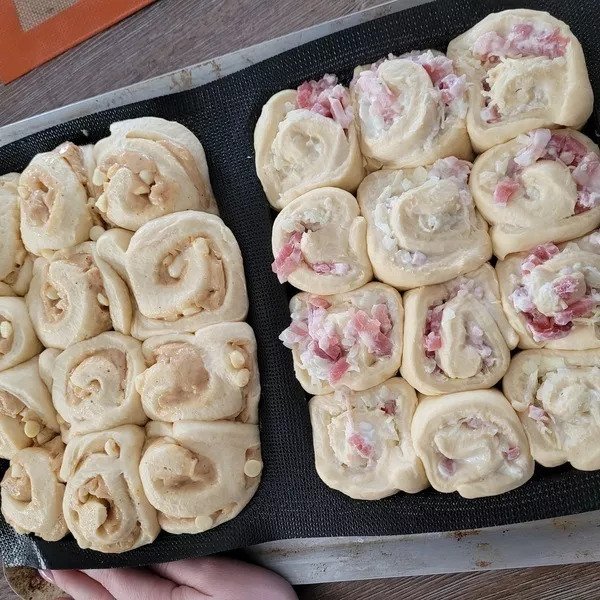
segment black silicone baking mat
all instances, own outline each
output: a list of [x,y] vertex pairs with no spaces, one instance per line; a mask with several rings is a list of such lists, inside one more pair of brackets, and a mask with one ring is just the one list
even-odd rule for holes
[[[500,496],[467,501],[456,494],[444,495],[430,489],[413,496],[403,493],[375,502],[356,501],[326,487],[316,475],[306,397],[293,375],[291,354],[276,338],[289,323],[288,288],[279,285],[270,268],[272,215],[254,170],[253,129],[263,104],[275,92],[329,72],[338,74],[348,84],[355,65],[374,61],[388,53],[430,48],[444,51],[449,41],[493,11],[522,7],[546,10],[569,24],[583,45],[593,86],[600,96],[600,45],[597,34],[599,0],[541,0],[537,1],[441,0],[375,20],[303,45],[199,88],[89,115],[24,138],[0,149],[0,173],[22,170],[36,153],[50,150],[66,139],[82,145],[107,136],[112,121],[151,115],[179,121],[200,137],[206,151],[213,186],[223,218],[237,238],[243,254],[251,306],[249,320],[256,333],[263,391],[260,412],[261,439],[265,464],[262,483],[253,501],[236,519],[203,534],[178,536],[162,533],[153,544],[117,556],[79,549],[71,536],[53,543],[17,534],[0,520],[0,551],[5,564],[58,568],[85,568],[139,565],[207,554],[284,538],[389,535],[469,529],[535,520],[600,509],[600,472],[583,473],[567,466],[551,470],[537,467],[535,477],[521,488]],[[596,121],[587,126],[588,135],[596,133],[600,104],[596,101]]]

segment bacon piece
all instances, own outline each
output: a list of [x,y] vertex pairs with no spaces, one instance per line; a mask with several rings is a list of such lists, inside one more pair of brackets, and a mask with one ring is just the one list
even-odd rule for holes
[[328,379],[330,384],[333,385],[339,381],[350,367],[350,365],[346,359],[342,357],[337,360],[331,367],[329,371]]
[[551,139],[552,135],[550,129],[538,129],[531,132],[528,136],[529,140],[528,144],[519,151],[514,158],[515,163],[521,167],[525,167],[534,163],[545,155],[547,146]]
[[439,82],[439,86],[441,93],[441,98],[445,105],[450,105],[454,100],[463,98],[466,91],[466,76],[464,75],[459,77],[453,73],[448,74]]
[[506,205],[511,196],[518,190],[521,188],[521,184],[509,178],[505,177],[496,185],[493,196],[494,203]]
[[440,334],[436,332],[430,331],[425,337],[424,342],[425,348],[427,352],[434,352],[438,350],[442,347],[442,342]]
[[540,342],[564,338],[568,335],[573,325],[571,321],[563,325],[556,323],[553,317],[546,316],[534,308],[532,311],[523,313],[529,328],[535,341]]
[[528,416],[532,419],[538,422],[547,423],[551,420],[548,415],[544,409],[540,407],[533,405],[528,406]]
[[372,445],[368,443],[365,437],[359,433],[354,433],[348,437],[348,442],[360,457],[367,459],[370,459],[374,457],[374,449]]
[[389,399],[384,402],[382,407],[381,408],[382,411],[386,414],[392,416],[396,413],[397,408],[397,404],[395,399]]
[[589,297],[585,297],[578,300],[569,305],[566,309],[555,313],[554,320],[558,326],[565,326],[572,325],[572,321],[577,318],[585,316],[595,309],[597,304],[595,300]]
[[576,166],[590,150],[581,142],[570,136],[560,135],[553,134],[547,145],[545,159],[561,160],[567,165]]
[[419,54],[413,53],[401,57],[421,65],[427,72],[433,84],[437,86],[444,78],[454,74],[454,66],[452,60],[444,55],[435,55],[430,51]]
[[310,264],[310,268],[315,272],[321,274],[343,275],[348,273],[350,270],[350,266],[346,263],[328,263],[323,262],[319,263]]
[[366,345],[370,353],[379,357],[390,356],[392,352],[392,343],[388,337],[381,332],[381,323],[376,319],[371,319],[365,311],[359,309],[352,317],[349,323],[350,327],[355,330],[361,342]]
[[313,80],[305,82],[298,87],[296,101],[298,108],[307,109],[328,118],[331,118],[340,124],[344,129],[348,129],[353,119],[353,113],[350,96],[348,90],[343,86],[337,83],[337,78],[335,75],[325,74],[321,80],[317,81]]
[[565,301],[568,304],[583,297],[586,291],[585,279],[582,277],[576,277],[572,275],[566,275],[556,279],[552,283],[552,290],[560,299]]
[[575,207],[575,214],[580,214],[588,211],[600,205],[600,193],[590,191],[590,190],[584,189],[579,192],[577,201]]
[[600,193],[600,158],[595,153],[591,152],[585,155],[576,167],[572,174],[573,178],[577,184],[594,192]]
[[314,295],[310,295],[308,301],[308,303],[314,307],[319,308],[328,309],[331,305],[329,301],[325,297]]
[[501,120],[501,116],[498,109],[496,105],[486,106],[480,111],[480,116],[483,121],[490,124],[497,122]]
[[521,271],[523,275],[529,274],[535,267],[540,265],[547,261],[560,252],[559,248],[553,243],[549,242],[542,245],[537,246],[523,262],[521,266]]
[[382,303],[373,305],[372,312],[372,317],[379,322],[381,331],[382,333],[387,335],[391,330],[393,326],[387,305]]
[[503,453],[507,461],[513,461],[520,457],[520,449],[517,447],[510,447],[507,451]]
[[453,476],[456,472],[456,465],[455,461],[443,455],[442,455],[440,459],[439,466],[439,470],[446,476]]
[[438,159],[429,170],[429,176],[439,177],[441,179],[447,179],[453,177],[459,180],[462,184],[466,186],[468,181],[472,165],[470,162],[453,157],[445,157],[447,158]]
[[291,348],[295,344],[300,342],[308,336],[308,328],[306,323],[302,321],[293,321],[289,327],[280,334],[279,338],[287,348]]
[[354,82],[357,91],[368,99],[370,106],[370,112],[373,116],[381,118],[385,126],[388,127],[393,123],[395,117],[400,114],[401,109],[396,98],[377,74],[377,72],[372,70],[366,70],[361,72]]
[[271,265],[273,272],[277,274],[279,282],[283,283],[287,281],[290,274],[292,274],[301,263],[303,259],[302,255],[301,246],[302,232],[294,232],[287,243],[283,245],[279,253]]
[[478,417],[471,417],[464,422],[467,427],[471,429],[481,429],[485,427],[486,426],[486,422],[480,418]]

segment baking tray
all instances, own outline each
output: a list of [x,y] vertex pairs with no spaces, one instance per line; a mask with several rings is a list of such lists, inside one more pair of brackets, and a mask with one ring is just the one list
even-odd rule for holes
[[[282,573],[294,583],[299,583],[484,569],[600,560],[600,510],[572,516],[483,529],[404,535],[294,539],[251,546],[244,551],[247,557]],[[335,32],[423,3],[417,0],[397,0],[392,2],[246,49],[103,95],[80,102],[0,128],[0,153],[3,146],[49,127],[104,110],[187,90],[221,79],[246,67]],[[4,557],[7,563],[48,564],[47,556],[53,554],[51,547],[46,547],[42,554],[18,547]],[[79,566],[102,566],[101,554],[91,553]],[[109,561],[112,565],[132,564],[149,561],[127,558],[127,554]],[[83,143],[87,131],[78,131],[77,142]],[[63,559],[51,561],[54,566],[66,566]],[[512,4],[528,6],[541,3],[523,2]],[[297,515],[290,511],[290,519],[298,519]],[[421,524],[420,529],[427,530],[426,524]],[[512,518],[507,515],[504,519],[508,523]],[[180,557],[176,551],[171,559]],[[151,556],[147,546],[145,556]]]

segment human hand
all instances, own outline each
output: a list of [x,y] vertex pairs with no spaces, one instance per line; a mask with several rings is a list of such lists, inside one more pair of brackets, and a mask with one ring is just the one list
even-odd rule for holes
[[153,565],[145,569],[121,568],[77,571],[73,570],[40,571],[41,575],[55,584],[76,600],[282,600],[298,600],[294,590],[282,577],[266,569],[231,559],[221,558],[203,558]]

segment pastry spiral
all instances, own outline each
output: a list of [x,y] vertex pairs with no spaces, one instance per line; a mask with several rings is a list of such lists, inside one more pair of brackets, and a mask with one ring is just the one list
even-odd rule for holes
[[145,341],[142,348],[148,367],[137,379],[135,383],[145,412],[152,420],[170,422],[185,420],[209,421],[228,420],[257,424],[258,420],[258,404],[260,396],[260,384],[256,354],[256,341],[251,327],[245,323],[221,323],[204,328],[196,334],[173,334],[154,337]]
[[475,271],[442,284],[411,290],[404,295],[405,322],[403,354],[401,372],[403,377],[421,393],[432,395],[493,387],[501,378],[509,367],[510,351],[518,344],[518,336],[509,324],[502,309],[498,284],[494,270],[488,263]]
[[372,280],[372,270],[366,247],[366,220],[360,216],[359,207],[354,197],[349,193],[339,189],[327,187],[310,191],[295,199],[283,209],[273,224],[272,245],[274,260],[272,268],[281,283],[288,281],[300,290],[318,294],[342,293],[359,287]]
[[407,168],[430,164],[443,157],[452,156],[469,160],[473,156],[465,124],[466,105],[465,96],[466,82],[464,76],[457,77],[452,60],[437,51],[426,50],[412,52],[396,57],[392,55],[373,64],[356,67],[350,87],[359,131],[360,148],[370,170],[376,170],[382,167],[395,168]]
[[77,246],[56,252],[47,258],[39,257],[34,264],[34,274],[26,299],[32,322],[39,338],[45,346],[64,349],[73,344],[113,328],[128,335],[131,326],[132,308],[128,288],[112,267],[99,257],[94,242],[86,242]]
[[449,43],[447,54],[455,61],[457,72],[466,77],[468,100],[467,124],[468,132],[476,152],[481,152],[535,128],[563,126],[579,128],[586,122],[593,109],[593,96],[581,45],[566,24],[545,12],[517,9],[489,15],[474,27]]
[[94,187],[88,176],[93,168],[92,146],[78,147],[68,141],[52,151],[36,155],[20,176],[18,187],[20,202],[20,228],[23,242],[28,251],[38,256],[50,251],[71,247],[89,239],[90,231],[95,222],[88,198],[94,197]]
[[129,284],[136,304],[131,330],[132,336],[143,340],[153,336],[171,333],[192,332],[216,322],[244,320],[247,312],[248,302],[242,257],[235,237],[219,217],[198,211],[183,211],[152,220],[134,233],[116,229],[105,232],[97,242],[98,254],[116,269]]
[[318,395],[331,393],[335,387],[345,386],[355,391],[362,391],[381,383],[395,374],[399,369],[402,353],[403,309],[401,296],[396,290],[384,284],[372,282],[355,291],[328,296],[314,296],[307,293],[299,293],[290,300],[291,324],[279,337],[285,346],[292,349],[296,376],[301,385],[309,394]]
[[528,252],[510,255],[503,261],[498,261],[496,267],[504,310],[512,326],[519,335],[519,348],[542,348],[576,350],[600,348],[600,230],[559,246],[549,243],[539,246]]
[[145,496],[139,474],[139,465],[145,438],[143,429],[133,425],[125,425],[114,429],[74,437],[67,445],[60,473],[61,479],[67,482],[64,495],[63,506],[64,517],[79,546],[106,553],[120,553],[153,542],[160,530],[156,512]]
[[428,484],[421,461],[415,454],[410,431],[411,422],[417,403],[417,397],[413,389],[400,378],[392,378],[381,384],[361,392],[351,392],[344,388],[332,394],[313,397],[309,403],[317,472],[325,484],[355,499],[368,500],[377,500],[401,491],[415,493],[426,488]]
[[381,170],[366,177],[359,187],[357,195],[361,210],[367,222],[367,241],[368,253],[377,278],[390,285],[403,289],[439,283],[478,267],[491,257],[491,242],[487,232],[487,225],[475,208],[467,185],[471,164],[453,157],[437,160],[431,167],[399,170]]
[[72,436],[109,429],[126,424],[144,425],[147,421],[135,383],[136,377],[146,369],[140,341],[116,332],[107,332],[70,346],[56,357],[50,369],[52,358],[44,352],[44,372],[52,372],[52,399],[58,413],[64,422],[61,427],[63,438],[67,442]]
[[248,503],[259,485],[262,466],[258,426],[249,424],[216,422],[208,423],[187,421],[171,423],[150,422],[147,427],[148,444],[140,464],[140,474],[145,492],[151,504],[157,509],[159,523],[163,530],[177,534],[203,532],[235,517]]
[[256,170],[268,200],[275,209],[280,210],[296,197],[318,187],[331,186],[354,192],[364,175],[362,161],[348,89],[337,83],[336,76],[326,74],[321,80],[305,82],[296,90],[284,90],[272,96],[264,106],[255,128],[254,139]]
[[59,478],[59,472],[65,446],[58,435],[43,446],[22,449],[13,456],[9,467],[5,473],[1,485],[1,508],[4,519],[20,534],[33,533],[47,541],[56,541],[64,537],[68,532],[64,518],[62,506],[65,486]]
[[41,352],[42,348],[31,323],[24,299],[8,297],[0,297],[0,371],[10,368],[27,360]]
[[38,358],[34,357],[28,361],[6,370],[0,373],[0,458],[11,459],[18,451],[33,445],[42,445],[57,435],[59,431],[59,426],[49,392],[40,376],[38,368]]
[[23,295],[27,292],[32,275],[33,259],[27,252],[22,242],[20,230],[20,211],[18,191],[19,174],[15,173],[0,176],[0,296]]
[[600,451],[597,441],[600,430],[600,350],[574,351],[543,350],[525,350],[515,356],[503,381],[503,391],[518,414],[527,434],[533,458],[543,466],[554,467],[569,461],[575,468],[582,470],[600,470]]
[[565,129],[558,130],[538,129],[487,151],[475,160],[470,181],[471,192],[479,210],[491,225],[491,235],[494,252],[501,259],[509,253],[527,250],[541,243],[566,241],[585,234],[600,225],[600,149],[590,139],[577,131]]
[[95,144],[94,153],[97,164],[92,180],[101,190],[95,205],[106,221],[118,227],[135,231],[150,220],[179,211],[191,209],[217,214],[218,210],[212,193],[204,150],[200,142],[190,130],[178,123],[154,117],[145,117],[113,123],[110,128],[111,135]]
[[456,491],[465,498],[475,498],[500,494],[516,488],[525,483],[533,475],[534,465],[525,433],[517,416],[504,396],[498,390],[474,390],[420,399],[413,418],[411,430],[415,451],[423,463],[429,481],[437,491],[448,493]]

